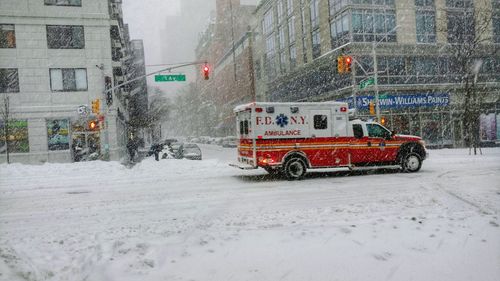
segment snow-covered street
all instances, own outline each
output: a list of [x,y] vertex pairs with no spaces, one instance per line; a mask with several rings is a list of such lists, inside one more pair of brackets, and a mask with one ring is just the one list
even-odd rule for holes
[[227,165],[236,158],[235,150],[206,145],[202,147],[204,160],[198,161],[168,159],[157,162],[149,158],[129,169],[115,162],[95,162],[33,166],[16,164],[0,166],[0,280],[247,280],[468,280],[495,281],[500,279],[500,149],[483,149],[484,156],[468,156],[468,150],[432,150],[420,173],[375,172],[350,174],[346,172],[310,173],[303,181],[291,182],[270,177],[263,170],[241,171]]

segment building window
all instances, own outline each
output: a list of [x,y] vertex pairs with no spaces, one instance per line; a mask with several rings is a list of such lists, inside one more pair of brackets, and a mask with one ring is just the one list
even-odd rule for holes
[[475,28],[473,12],[470,10],[464,10],[460,11],[448,11],[448,24],[447,22],[448,42],[451,43],[461,43],[472,42],[475,38]]
[[376,10],[372,9],[368,10],[353,10],[352,14],[353,41],[358,42],[370,42],[375,41],[396,42],[396,18],[395,11],[391,10]]
[[85,47],[84,30],[84,26],[47,26],[47,40],[49,49],[82,49]]
[[81,0],[45,0],[45,5],[65,6],[77,6],[82,7]]
[[2,68],[4,69],[0,69],[0,93],[12,93],[19,92],[19,81],[18,70],[16,69]]
[[16,48],[16,44],[15,27],[14,25],[6,24],[0,24],[0,48]]
[[266,52],[265,59],[264,63],[267,76],[270,79],[274,78],[276,71],[275,63],[276,55],[275,57],[276,52],[275,43],[275,37],[274,33],[271,33],[266,39]]
[[270,37],[269,35],[266,40],[266,53],[267,57],[273,57],[275,53],[276,49],[275,48],[275,41],[274,36],[272,33]]
[[350,0],[329,0],[329,7],[330,17],[334,17],[336,13],[340,12],[343,8],[350,4]]
[[294,0],[287,0],[287,12],[288,16],[291,16],[293,13],[294,8],[293,3]]
[[50,69],[50,73],[51,89],[53,91],[87,91],[87,73],[86,69]]
[[312,30],[313,29],[319,28],[319,0],[311,0],[310,5],[311,26]]
[[289,49],[290,51],[290,67],[291,69],[295,68],[297,61],[297,54],[295,45],[291,45]]
[[295,17],[293,16],[289,18],[288,23],[289,39],[289,43],[292,44],[294,43],[296,39],[295,36]]
[[418,7],[424,7],[433,8],[434,6],[434,0],[415,0],[415,6]]
[[335,18],[330,21],[330,30],[332,43],[332,47],[336,47],[342,45],[346,43],[350,40],[349,31],[349,16],[348,12],[344,12]]
[[274,27],[274,22],[273,11],[274,10],[270,9],[264,14],[263,27],[263,34],[266,35],[270,34],[273,31]]
[[281,23],[283,21],[284,15],[284,4],[283,0],[278,0],[277,3],[278,22],[279,23]]
[[[7,127],[8,131],[7,140],[5,139],[3,133],[0,139],[0,154],[6,153],[8,147],[9,153],[28,153],[29,151],[28,120],[9,120]],[[4,132],[5,128],[5,124],[0,119],[0,132]]]
[[278,29],[278,34],[279,50],[283,50],[281,49],[285,48],[285,31],[284,26],[280,26]]
[[321,43],[319,29],[318,29],[312,32],[312,53],[313,59],[314,59],[320,56],[321,52]]
[[47,120],[48,145],[48,150],[50,151],[69,150],[69,120],[64,119],[62,120]]
[[446,6],[449,8],[472,8],[473,6],[473,0],[446,0]]
[[280,69],[281,73],[285,73],[286,71],[286,60],[285,51],[281,51],[283,52],[280,52],[279,56],[280,62]]
[[117,62],[121,61],[120,60],[123,56],[121,50],[121,48],[117,48],[113,47],[112,50],[112,61]]
[[416,10],[416,34],[418,43],[432,43],[436,42],[436,37],[435,16],[435,12],[431,11],[420,11]]
[[381,5],[390,6],[394,5],[395,0],[352,0],[353,5],[354,4],[371,5]]

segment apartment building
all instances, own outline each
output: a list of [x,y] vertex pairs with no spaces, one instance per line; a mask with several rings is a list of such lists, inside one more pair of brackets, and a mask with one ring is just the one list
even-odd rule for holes
[[210,80],[205,80],[200,70],[197,80],[197,86],[204,100],[208,110],[215,112],[216,119],[214,128],[209,134],[222,136],[235,135],[236,123],[233,110],[237,105],[255,100],[255,92],[253,64],[253,40],[254,35],[251,28],[254,17],[255,5],[242,4],[240,0],[216,0],[215,18],[201,37],[195,51],[197,60],[201,61],[205,60],[211,69]]
[[0,162],[5,162],[8,148],[11,162],[31,163],[80,161],[92,158],[118,160],[126,155],[125,150],[127,134],[129,88],[103,93],[106,89],[125,81],[127,77],[125,61],[128,55],[128,31],[123,22],[120,0],[0,0],[0,96],[3,103],[8,99],[10,113],[7,120],[0,120],[0,131],[5,132],[8,128],[8,134],[0,136]]
[[[274,0],[263,0],[255,12],[259,35],[255,41],[256,54],[254,59],[257,95],[271,101],[319,101],[336,100],[349,101],[358,111],[362,117],[370,118],[370,103],[374,103],[377,87],[380,99],[379,106],[386,126],[400,133],[421,135],[430,145],[443,146],[464,146],[463,124],[459,116],[463,110],[464,88],[464,70],[457,55],[461,43],[478,41],[477,47],[472,50],[469,57],[473,57],[477,68],[474,80],[485,105],[481,119],[481,137],[483,142],[498,142],[500,135],[500,55],[497,51],[500,46],[500,0],[494,0]],[[342,54],[353,58],[351,71],[347,73],[338,73],[337,60]],[[377,85],[370,85],[377,69]]]

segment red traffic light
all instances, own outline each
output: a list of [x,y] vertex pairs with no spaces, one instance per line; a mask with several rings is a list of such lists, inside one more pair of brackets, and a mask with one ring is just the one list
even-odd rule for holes
[[350,73],[351,72],[352,58],[351,56],[345,56],[344,59],[345,57],[344,69],[346,73]]
[[100,129],[99,128],[98,121],[96,120],[92,120],[88,122],[88,129],[92,131]]
[[205,80],[209,80],[210,69],[208,65],[206,63],[203,67],[203,72],[204,78]]

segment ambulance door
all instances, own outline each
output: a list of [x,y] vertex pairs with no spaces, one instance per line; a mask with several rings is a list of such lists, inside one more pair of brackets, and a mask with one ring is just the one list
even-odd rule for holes
[[311,119],[309,119],[310,133],[311,139],[307,143],[304,149],[313,167],[329,167],[333,166],[335,162],[334,157],[332,157],[332,150],[328,146],[331,142],[332,130],[333,122],[331,112],[330,110],[311,110],[309,115]]

